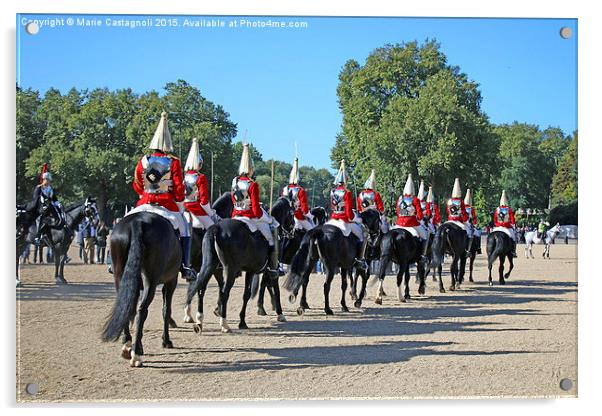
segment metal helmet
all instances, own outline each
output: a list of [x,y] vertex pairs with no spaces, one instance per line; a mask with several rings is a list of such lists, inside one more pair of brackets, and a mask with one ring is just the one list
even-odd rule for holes
[[408,195],[415,196],[415,188],[414,183],[412,179],[412,175],[410,174],[409,174],[405,185],[403,191],[403,195]]
[[336,176],[334,182],[335,185],[339,185],[341,184],[346,185],[347,181],[346,166],[344,158],[341,162],[340,167]]
[[451,197],[454,198],[462,198],[462,193],[460,185],[460,181],[459,178],[455,178],[455,181]]
[[423,179],[422,181],[421,179],[418,192],[418,195],[417,195],[420,201],[424,201],[427,195],[426,194],[424,183]]
[[429,203],[430,203],[434,202],[434,197],[433,188],[431,185],[429,188],[428,194],[426,198],[426,202]]
[[160,150],[164,152],[173,152],[173,146],[172,142],[171,135],[168,128],[167,113],[165,111],[161,113],[161,118],[158,125],[153,137],[148,147],[150,149],[156,150]]
[[366,181],[364,185],[364,189],[367,189],[374,190],[376,186],[375,179],[375,171],[373,168],[369,177]]
[[466,194],[464,200],[465,205],[469,205],[472,206],[472,202],[473,198],[472,197],[472,193],[471,189],[467,189]]
[[44,172],[42,175],[42,179],[46,179],[50,181],[52,180],[52,176],[50,172]]
[[501,195],[500,202],[500,206],[507,206],[509,205],[507,195],[505,190],[503,190]]
[[185,171],[194,170],[200,170],[203,164],[203,160],[202,156],[200,152],[198,140],[197,138],[193,138],[192,144],[190,148],[184,169]]
[[243,149],[240,162],[239,169],[238,171],[239,175],[245,175],[249,177],[253,175],[254,170],[254,166],[252,158],[251,159],[249,143],[243,144]]
[[300,173],[298,163],[298,158],[295,158],[289,177],[289,184],[295,184],[295,185],[299,184],[300,180]]

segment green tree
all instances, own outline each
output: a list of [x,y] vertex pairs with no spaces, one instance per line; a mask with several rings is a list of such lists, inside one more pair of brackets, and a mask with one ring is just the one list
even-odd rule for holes
[[578,140],[578,132],[575,131],[566,151],[558,165],[558,168],[553,178],[552,186],[553,205],[569,204],[577,200],[578,192],[578,160],[577,156]]

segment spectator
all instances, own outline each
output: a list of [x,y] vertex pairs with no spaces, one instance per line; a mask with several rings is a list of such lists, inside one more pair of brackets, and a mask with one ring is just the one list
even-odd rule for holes
[[97,242],[97,262],[104,265],[105,259],[107,241],[107,237],[109,233],[109,229],[108,228],[103,221],[100,221],[98,228],[96,232]]
[[84,222],[84,227],[82,231],[84,242],[84,250],[83,254],[84,260],[84,264],[95,264],[94,257],[95,251],[94,249],[96,241],[96,230],[94,226],[87,218]]
[[22,265],[23,264],[29,264],[30,262],[30,244],[26,244],[26,245],[20,257]]
[[79,226],[76,235],[77,233],[77,238],[79,249],[79,256],[80,260],[84,260],[84,243],[83,230],[85,226],[86,225],[82,222]]

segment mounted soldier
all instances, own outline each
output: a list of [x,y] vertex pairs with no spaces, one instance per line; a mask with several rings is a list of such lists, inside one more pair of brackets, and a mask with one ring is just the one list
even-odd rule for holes
[[277,277],[279,264],[278,260],[277,237],[277,228],[279,224],[260,206],[260,189],[259,184],[252,179],[254,171],[254,166],[250,154],[249,144],[244,144],[238,174],[232,181],[232,188],[231,195],[234,208],[232,212],[232,218],[244,222],[252,232],[259,230],[268,243],[268,262],[267,273],[272,277]]
[[[55,191],[51,184],[52,180],[52,174],[47,169],[47,164],[44,163],[40,178],[40,182],[34,189],[33,196],[33,200],[36,201],[41,197],[45,198],[51,201],[51,205],[55,211],[60,221],[60,223],[56,225],[57,228],[64,224],[65,218],[62,204],[59,202]],[[46,224],[45,219],[41,216],[36,219],[36,235],[34,241],[35,246],[40,245],[40,239],[46,231]]]
[[212,207],[209,198],[209,187],[207,177],[201,171],[203,164],[203,159],[199,149],[198,139],[194,138],[190,149],[184,169],[185,171],[184,179],[185,193],[184,206],[187,213],[185,217],[189,224],[192,228],[205,230],[219,220],[219,218]]
[[363,271],[369,269],[365,260],[365,254],[367,246],[367,232],[362,225],[362,220],[359,215],[356,215],[353,208],[353,200],[352,193],[346,188],[347,182],[347,177],[345,160],[342,160],[339,170],[335,178],[334,184],[336,187],[330,192],[331,212],[331,218],[326,224],[337,226],[342,231],[344,236],[346,237],[353,233],[358,240],[358,256],[355,260],[355,267]]
[[546,233],[550,224],[542,218],[539,223],[537,229],[537,233],[536,235],[538,239],[542,239],[543,235],[544,237]]
[[429,223],[428,226],[433,234],[438,226],[439,227],[441,223],[441,218],[439,208],[435,202],[433,190],[432,185],[429,188],[428,194],[426,198],[426,204],[427,208],[430,213]]
[[289,184],[284,187],[282,192],[282,196],[288,197],[291,201],[295,210],[294,215],[295,229],[298,229],[308,231],[315,227],[313,221],[313,217],[309,210],[306,192],[302,186],[300,186],[300,173],[298,163],[298,158],[295,158],[292,169],[289,176]]
[[126,216],[139,212],[151,212],[159,215],[169,220],[178,235],[182,252],[182,260],[180,270],[183,278],[188,281],[196,280],[196,272],[190,266],[190,254],[191,240],[189,228],[177,204],[184,201],[185,191],[180,160],[169,152],[174,151],[168,125],[167,112],[162,112],[158,126],[148,147],[153,152],[142,157],[136,167],[133,188],[140,197],[135,208],[128,212]]
[[423,213],[420,200],[415,194],[414,185],[411,174],[409,174],[402,194],[398,199],[396,205],[396,209],[397,219],[396,223],[392,228],[399,228],[407,230],[415,237],[419,238],[422,245],[422,253],[421,258],[424,263],[428,263],[427,255],[429,238],[428,234],[428,230],[424,223],[424,215],[429,216],[431,215],[428,205],[426,205],[426,214]]
[[492,231],[503,231],[511,237],[513,243],[512,246],[512,256],[517,258],[516,251],[517,236],[515,228],[515,222],[513,210],[509,206],[507,195],[505,190],[503,190],[500,200],[500,204],[494,212],[493,219],[495,227]]
[[[447,221],[455,224],[466,232],[469,241],[472,241],[472,228],[470,224],[464,200],[462,198],[462,193],[459,178],[455,178],[454,186],[452,192],[451,198],[448,200],[446,209],[447,213]],[[468,248],[465,255],[469,254]]]
[[376,191],[375,176],[375,170],[372,169],[371,173],[364,185],[364,189],[358,194],[357,201],[357,208],[360,213],[367,209],[373,209],[379,212],[381,219],[381,232],[384,233],[388,232],[389,227],[385,216],[384,215],[384,205],[380,194]]
[[[467,250],[470,254],[474,238],[480,237],[480,234],[477,228],[477,221],[476,212],[472,204],[473,197],[471,189],[467,189],[466,195],[464,201],[464,203],[468,219],[467,224],[467,229],[470,229],[468,245]],[[481,255],[480,238],[479,243],[477,247],[477,253]]]

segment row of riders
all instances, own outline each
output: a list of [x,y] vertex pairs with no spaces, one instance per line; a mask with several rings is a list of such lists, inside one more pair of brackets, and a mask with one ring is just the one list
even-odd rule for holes
[[[409,298],[409,267],[416,263],[421,295],[425,290],[425,278],[428,270],[438,270],[440,291],[444,291],[441,276],[441,264],[444,253],[452,256],[451,273],[453,290],[462,282],[466,258],[480,252],[475,214],[470,189],[463,200],[459,179],[455,180],[452,195],[446,205],[447,221],[443,224],[431,186],[427,194],[422,181],[416,196],[413,179],[409,175],[402,194],[396,202],[396,222],[390,228],[385,216],[382,199],[377,191],[374,170],[358,195],[356,211],[352,194],[347,187],[346,165],[343,159],[330,195],[331,213],[328,222],[324,208],[309,209],[305,191],[300,184],[298,160],[294,162],[289,182],[269,213],[260,205],[260,186],[253,179],[253,164],[248,145],[244,145],[238,175],[232,180],[232,190],[210,204],[207,178],[201,171],[203,162],[198,141],[194,139],[183,171],[178,158],[172,155],[173,148],[165,111],[149,146],[152,152],[142,157],[136,166],[133,188],[140,197],[136,206],[115,227],[111,236],[112,269],[118,294],[114,307],[103,329],[102,340],[116,340],[123,333],[122,355],[134,366],[142,366],[142,336],[144,323],[157,286],[163,284],[164,317],[163,346],[170,349],[169,327],[176,325],[171,316],[171,300],[176,287],[178,272],[189,282],[185,321],[194,323],[195,332],[202,332],[204,295],[210,278],[214,276],[220,287],[218,305],[214,312],[219,317],[222,331],[230,331],[226,321],[229,294],[236,278],[245,272],[245,283],[239,328],[246,328],[245,317],[247,302],[260,290],[258,312],[263,315],[263,292],[268,290],[279,320],[283,321],[278,281],[280,263],[289,264],[289,271],[283,286],[292,293],[289,298],[293,303],[300,289],[302,293],[298,313],[308,308],[306,290],[310,275],[319,259],[326,274],[324,286],[325,313],[332,314],[329,302],[330,285],[337,271],[341,272],[342,310],[347,311],[345,296],[349,277],[356,308],[362,305],[372,260],[380,260],[377,274],[379,285],[376,303],[382,302],[384,274],[391,261],[398,264],[397,286],[400,302]],[[21,213],[31,213],[21,227],[40,237],[42,233],[58,255],[61,276],[67,249],[57,251],[60,242],[73,239],[73,230],[85,216],[98,219],[95,202],[89,198],[82,204],[83,209],[72,207],[62,210],[53,193],[48,193],[50,174],[45,172],[32,202],[20,208]],[[516,244],[513,213],[504,190],[499,205],[494,214],[495,227],[488,237],[489,273],[490,284],[492,262],[500,257],[500,284],[509,273],[502,277],[504,257],[509,258],[511,271]],[[191,302],[196,295],[199,300],[196,315],[191,317]],[[130,325],[136,317],[134,339],[130,332]],[[356,296],[358,278],[362,280],[361,292]],[[401,283],[405,276],[405,295],[401,295]],[[58,230],[71,236],[55,236]]]

